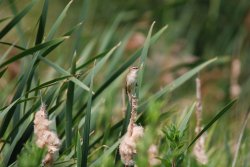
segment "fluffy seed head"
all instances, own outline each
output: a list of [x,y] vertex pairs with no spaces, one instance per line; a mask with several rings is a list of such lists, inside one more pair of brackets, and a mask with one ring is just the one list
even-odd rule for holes
[[50,122],[47,117],[45,105],[43,103],[39,111],[35,114],[34,123],[34,133],[36,136],[36,145],[41,148],[47,148],[48,151],[43,160],[43,164],[45,165],[49,165],[53,163],[54,158],[54,154],[59,150],[61,144],[60,140],[56,134],[49,129]]
[[119,148],[119,152],[121,156],[121,159],[124,164],[129,166],[134,165],[134,156],[136,153],[136,145],[143,136],[144,132],[144,131],[143,127],[135,125],[133,127],[132,135],[131,135],[127,132],[121,142]]

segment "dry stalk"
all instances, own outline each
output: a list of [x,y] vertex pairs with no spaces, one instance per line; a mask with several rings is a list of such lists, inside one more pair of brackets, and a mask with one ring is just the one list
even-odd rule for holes
[[[196,78],[196,95],[197,99],[196,112],[196,126],[195,131],[196,135],[198,135],[202,128],[201,124],[202,120],[202,100],[201,87],[201,83],[200,78]],[[203,134],[197,141],[195,144],[193,151],[193,152],[195,156],[197,161],[202,164],[207,164],[208,160],[207,153],[206,155],[205,148],[205,137]]]

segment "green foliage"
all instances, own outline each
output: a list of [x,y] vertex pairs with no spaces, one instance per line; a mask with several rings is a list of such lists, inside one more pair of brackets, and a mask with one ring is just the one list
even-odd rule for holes
[[[53,165],[58,167],[73,166],[88,166],[93,167],[122,166],[117,150],[127,127],[130,117],[130,107],[126,98],[122,99],[122,90],[125,85],[125,74],[131,65],[140,67],[137,93],[139,98],[137,124],[144,127],[144,137],[137,143],[137,154],[133,157],[138,167],[150,166],[149,149],[153,144],[157,149],[156,158],[160,162],[158,166],[174,167],[183,166],[199,166],[192,154],[192,145],[205,133],[207,137],[206,146],[210,159],[207,165],[212,167],[221,166],[250,166],[248,148],[249,148],[247,118],[241,128],[238,123],[241,118],[245,116],[246,109],[240,104],[248,104],[243,97],[238,103],[236,109],[232,108],[237,100],[229,101],[228,90],[228,71],[231,52],[241,55],[241,60],[245,60],[244,54],[248,49],[249,26],[247,21],[242,25],[243,20],[247,20],[247,12],[250,3],[245,0],[236,3],[232,0],[226,1],[207,0],[203,2],[190,0],[168,1],[156,1],[152,0],[140,1],[88,1],[65,1],[33,0],[29,2],[12,0],[8,1],[0,1],[0,91],[0,166],[36,167],[40,166],[46,151],[37,147],[34,140],[33,125],[34,116],[41,104],[41,99],[47,106],[48,117],[52,121],[51,128],[61,138],[62,145]],[[198,73],[204,78],[203,125],[202,131],[195,135],[195,92],[193,79]],[[145,35],[145,40],[135,50],[128,50],[128,44],[137,32]],[[232,144],[238,139],[236,154],[232,150],[236,147]],[[189,55],[197,55],[194,61],[189,59]],[[248,88],[244,89],[244,95],[249,93]],[[244,70],[248,67],[244,61]],[[206,84],[215,86],[206,88]],[[228,112],[235,109],[239,112]],[[186,57],[188,62],[182,62]],[[210,98],[210,92],[215,94]],[[105,8],[109,3],[109,9]],[[215,74],[216,80],[212,80]],[[217,108],[223,108],[217,112]],[[221,82],[218,87],[217,81]],[[232,18],[231,10],[234,14]]]
[[165,139],[169,147],[168,152],[167,150],[162,160],[164,165],[169,166],[181,166],[181,164],[184,158],[185,146],[187,143],[185,140],[184,135],[185,137],[185,132],[186,131],[182,132],[173,124],[165,128],[164,133],[166,137],[166,139]]
[[34,142],[27,142],[21,152],[17,159],[17,166],[20,167],[37,167],[42,166],[42,161],[44,154],[45,150],[38,148]]

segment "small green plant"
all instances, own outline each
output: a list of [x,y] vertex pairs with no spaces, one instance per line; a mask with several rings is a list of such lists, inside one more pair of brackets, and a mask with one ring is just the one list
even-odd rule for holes
[[45,150],[40,148],[36,146],[35,142],[31,141],[33,142],[29,141],[31,142],[27,142],[21,152],[17,159],[17,166],[20,167],[37,167],[42,166],[42,161],[45,151]]
[[162,160],[163,164],[166,166],[179,167],[183,161],[184,157],[184,153],[186,149],[185,145],[187,144],[184,137],[185,137],[185,131],[183,132],[180,131],[175,124],[171,124],[171,125],[165,128],[164,132],[166,139],[165,137],[166,142],[169,147],[169,148],[164,157]]

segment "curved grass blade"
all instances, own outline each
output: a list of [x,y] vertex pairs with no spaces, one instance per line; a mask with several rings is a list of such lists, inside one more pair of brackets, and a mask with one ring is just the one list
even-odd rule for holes
[[247,113],[244,121],[243,126],[241,129],[239,138],[237,143],[235,155],[233,159],[232,167],[236,167],[236,164],[238,157],[240,149],[240,147],[244,133],[247,126],[248,121],[250,117],[250,111],[247,111]]
[[1,23],[11,18],[12,17],[4,17],[6,18],[1,18],[0,20],[0,24]]
[[1,68],[7,65],[24,57],[29,55],[46,48],[57,44],[63,41],[69,37],[62,37],[60,38],[46,42],[35,46],[20,53],[15,56],[12,57],[1,64],[0,67]]
[[206,62],[191,70],[177,79],[172,82],[171,84],[166,86],[155,94],[142,103],[139,107],[139,108],[143,107],[149,103],[151,101],[153,101],[157,99],[162,96],[162,95],[172,91],[177,88],[185,82],[196,74],[204,68],[215,61],[218,58],[214,58]]
[[3,76],[7,69],[7,67],[1,71],[0,72],[0,78]]
[[124,16],[125,13],[122,13],[118,15],[112,25],[103,33],[104,35],[103,34],[101,45],[99,51],[101,52],[106,49],[106,48],[110,41],[114,33],[121,21]]
[[48,86],[52,86],[56,84],[60,81],[67,79],[70,77],[72,77],[72,75],[67,75],[69,76],[65,76],[57,78],[41,84],[38,86],[32,89],[25,93],[28,93],[39,90],[45,88],[50,87]]
[[102,53],[97,55],[97,56],[94,57],[90,59],[83,64],[77,67],[76,70],[77,71],[85,67],[90,64],[94,61],[103,57],[106,56],[109,51],[106,51]]
[[[64,75],[71,75],[70,73],[54,63],[47,59],[41,56],[38,56],[40,60],[41,60],[45,63],[53,68],[58,72]],[[88,87],[83,83],[79,80],[73,76],[70,78],[69,78],[70,80],[85,90],[88,91],[90,90],[89,87]]]
[[204,127],[201,131],[192,141],[188,146],[187,149],[191,147],[199,137],[211,127],[217,120],[227,112],[229,111],[229,110],[234,104],[237,100],[234,100],[232,101],[228,104],[221,110],[219,112],[208,124]]
[[91,73],[91,79],[89,95],[88,100],[87,108],[86,112],[84,128],[83,143],[82,150],[83,148],[82,153],[82,164],[83,166],[87,166],[87,161],[89,149],[89,140],[90,128],[91,114],[92,98],[92,92],[91,94],[93,87],[93,80],[95,72],[95,64]]
[[96,167],[101,166],[102,161],[103,163],[104,158],[108,156],[113,152],[115,151],[115,150],[119,145],[121,141],[121,139],[117,140],[119,141],[115,141],[117,142],[115,143],[106,151],[97,159],[89,166],[92,167]]
[[143,66],[145,66],[145,62],[148,54],[148,52],[150,45],[150,41],[152,32],[155,22],[153,22],[148,33],[146,40],[144,44],[144,45],[141,56],[140,57],[140,65],[139,69],[140,68],[138,76],[138,81],[137,96],[139,100],[139,91],[141,88],[143,76],[144,71],[145,67]]
[[13,48],[16,43],[17,42],[14,43],[9,47],[7,51],[5,51],[5,53],[1,56],[0,60],[0,64],[2,64],[2,63],[9,54]]
[[66,15],[69,8],[73,1],[74,0],[71,0],[66,6],[61,13],[57,19],[52,26],[50,30],[46,39],[47,41],[51,40],[54,36],[55,34],[58,30],[62,22]]
[[[85,20],[88,13],[90,4],[90,0],[85,0],[83,1],[82,2],[81,8],[80,12],[81,11],[79,15],[78,20],[79,22],[83,22]],[[79,46],[81,42],[82,44],[81,35],[81,34],[83,30],[82,26],[83,28],[82,24],[79,29],[75,32],[76,35],[76,39],[74,45],[73,50],[78,52],[79,50]]]
[[22,103],[26,101],[33,100],[39,97],[35,96],[34,96],[32,97],[22,99],[18,99],[18,100],[12,103],[11,104],[0,109],[0,115],[5,111],[2,111],[9,107],[11,108],[13,105]]
[[194,103],[189,109],[188,111],[181,122],[180,121],[179,129],[181,133],[182,135],[187,126],[188,122],[190,119],[192,114],[195,110],[196,103]]
[[23,47],[12,43],[0,41],[0,45],[1,44],[9,46],[12,46],[20,50],[25,50],[27,49]]
[[38,0],[32,0],[32,2],[30,3],[19,13],[3,28],[0,33],[0,39],[2,39],[16,24],[28,13],[36,2]]
[[36,37],[36,40],[35,45],[40,44],[42,42],[44,35],[46,22],[48,9],[48,5],[49,1],[47,0],[45,0],[44,3],[43,9],[41,15],[39,19],[39,25]]
[[10,159],[11,158],[11,154],[13,153],[16,146],[16,145],[21,138],[23,134],[24,134],[26,129],[29,127],[30,123],[26,122],[20,126],[19,129],[18,133],[17,133],[15,138],[11,143],[10,147],[9,147],[7,152],[4,156],[2,163],[3,167],[7,167]]
[[[111,49],[103,59],[102,59],[96,64],[95,69],[95,73],[94,75],[96,75],[96,73],[100,71],[100,70],[108,59],[113,53],[120,45],[122,43],[119,43]],[[93,74],[89,74],[85,77],[84,82],[84,83],[89,84],[91,79],[91,75]]]

